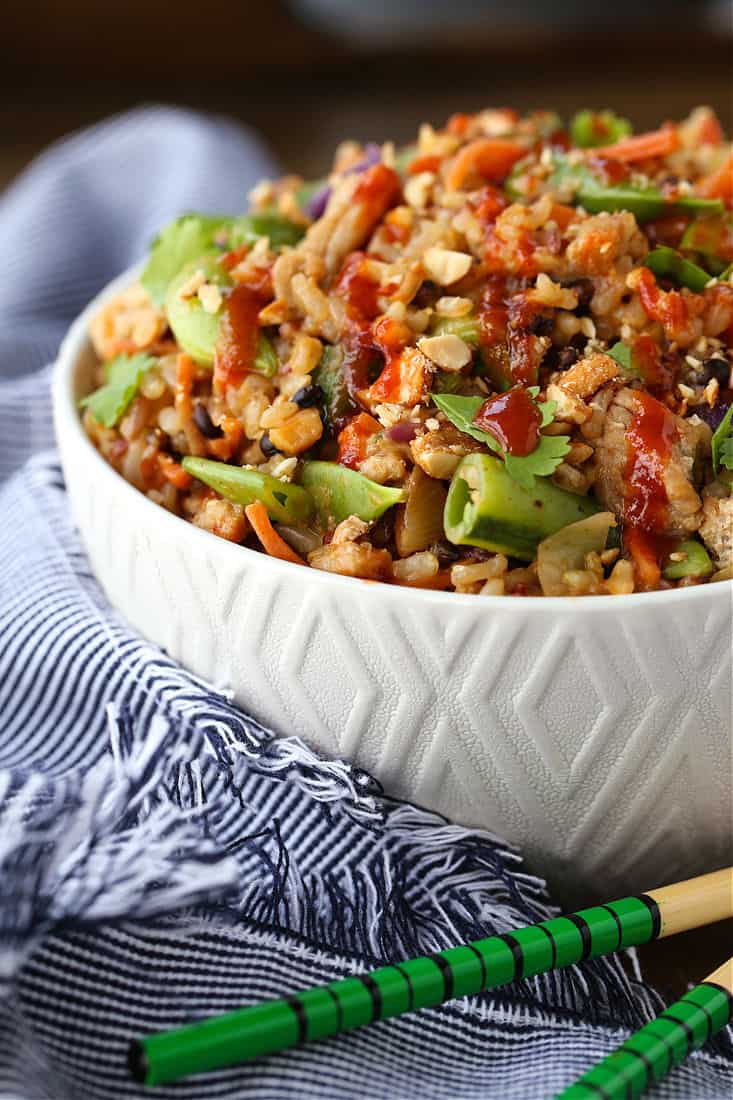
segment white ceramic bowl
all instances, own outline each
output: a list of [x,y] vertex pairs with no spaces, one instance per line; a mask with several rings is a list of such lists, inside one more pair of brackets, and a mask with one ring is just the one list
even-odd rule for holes
[[89,388],[93,356],[87,337],[88,319],[110,295],[132,279],[129,272],[109,286],[72,326],[59,354],[55,380],[56,429],[72,509],[92,565],[109,599],[140,632],[203,678],[231,686],[241,704],[281,734],[297,734],[327,755],[348,757],[375,774],[391,794],[429,806],[464,824],[488,827],[522,846],[530,866],[545,875],[562,896],[617,895],[732,862],[733,755],[731,717],[732,583],[623,597],[560,599],[464,596],[365,583],[273,560],[200,531],[150,502],[109,467],[85,438],[76,403]]

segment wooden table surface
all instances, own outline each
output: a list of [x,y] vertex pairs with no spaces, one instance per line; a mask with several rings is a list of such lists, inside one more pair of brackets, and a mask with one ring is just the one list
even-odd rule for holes
[[[633,35],[624,27],[571,33],[523,24],[496,36],[490,26],[466,40],[453,39],[440,49],[417,50],[402,40],[375,57],[298,26],[283,3],[225,5],[227,24],[215,38],[202,44],[199,0],[176,0],[176,26],[171,25],[171,5],[153,0],[128,0],[125,5],[99,5],[92,0],[38,1],[4,9],[0,53],[0,191],[44,146],[65,134],[142,102],[169,102],[232,115],[260,131],[282,165],[309,178],[326,170],[335,144],[343,138],[408,141],[424,119],[440,124],[454,111],[509,104],[523,109],[550,105],[566,116],[580,106],[611,107],[631,118],[638,128],[650,128],[663,119],[681,117],[698,102],[714,105],[729,132],[733,127],[731,38],[711,33],[677,14]],[[646,946],[640,953],[644,974],[664,994],[676,997],[733,953],[733,921]]]

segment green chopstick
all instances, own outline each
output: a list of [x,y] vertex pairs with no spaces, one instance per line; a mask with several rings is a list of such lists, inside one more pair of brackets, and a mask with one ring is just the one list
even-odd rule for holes
[[146,1036],[130,1044],[128,1063],[133,1079],[147,1085],[165,1084],[192,1074],[223,1068],[408,1012],[488,990],[521,978],[529,977],[720,920],[733,915],[733,867],[718,872],[494,936],[345,979],[168,1031]]
[[555,1100],[633,1100],[685,1059],[691,1051],[698,1049],[733,1020],[733,958],[633,1035],[558,1096]]

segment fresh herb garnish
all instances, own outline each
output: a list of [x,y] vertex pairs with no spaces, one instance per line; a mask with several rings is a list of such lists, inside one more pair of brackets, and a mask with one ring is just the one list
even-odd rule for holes
[[[443,394],[433,394],[432,398],[435,404],[458,429],[484,444],[503,458],[508,473],[521,487],[532,490],[536,476],[547,476],[553,473],[570,449],[568,436],[550,436],[540,435],[538,444],[534,451],[525,456],[511,456],[503,450],[494,436],[478,427],[473,421],[478,411],[484,402],[485,398]],[[541,428],[553,420],[556,402],[536,402],[541,418]],[[539,392],[538,387],[532,387],[527,391],[535,399]]]
[[732,403],[712,437],[712,459],[714,472],[717,474],[722,466],[729,470],[733,470],[733,405]]
[[131,356],[121,355],[110,361],[106,366],[107,382],[92,394],[83,399],[80,403],[82,407],[87,407],[96,421],[108,428],[114,427],[130,405],[137,392],[142,377],[155,362],[154,358],[144,353],[139,353]]
[[221,216],[206,216],[195,214],[187,214],[175,220],[163,229],[151,246],[149,258],[141,276],[141,283],[157,306],[163,304],[169,284],[182,268],[212,248],[217,232],[230,226],[232,219]]

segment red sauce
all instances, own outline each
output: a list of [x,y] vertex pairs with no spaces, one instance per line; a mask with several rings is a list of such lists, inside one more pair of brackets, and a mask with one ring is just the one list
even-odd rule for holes
[[372,319],[379,311],[377,297],[379,289],[378,284],[365,273],[366,255],[362,252],[353,252],[347,258],[334,286],[334,292],[346,300],[349,316],[358,320]]
[[658,322],[667,330],[673,331],[684,328],[687,323],[689,315],[685,299],[679,291],[671,291],[665,292],[658,287],[653,274],[648,268],[642,267],[639,270],[639,282],[638,287],[641,303],[644,310],[649,318]]
[[688,215],[669,215],[645,223],[644,230],[651,246],[665,245],[673,248],[677,248],[691,220]]
[[521,387],[514,387],[508,391],[490,398],[482,404],[473,421],[478,427],[492,435],[506,453],[516,456],[524,456],[533,452],[538,444],[541,413],[525,389]]
[[508,203],[500,188],[488,184],[474,196],[468,200],[468,207],[473,213],[485,233],[494,223],[499,214],[507,207]]
[[338,463],[356,470],[366,456],[366,449],[368,441],[372,436],[381,430],[381,426],[377,420],[365,413],[360,413],[349,421],[338,435]]
[[487,280],[478,307],[478,316],[480,328],[480,336],[482,345],[488,347],[505,342],[508,319],[508,310],[506,304],[507,291],[506,280],[501,275],[493,274]]
[[613,185],[621,182],[629,177],[630,169],[625,163],[612,157],[590,154],[587,163],[592,173],[597,176],[607,185]]
[[252,369],[260,333],[258,315],[267,299],[255,289],[245,285],[238,285],[231,291],[225,302],[219,337],[215,350],[213,383],[215,392],[221,392],[228,387],[240,385],[248,372]]
[[673,414],[659,401],[644,391],[635,391],[634,397],[636,409],[626,435],[627,459],[625,473],[625,523],[650,534],[660,534],[666,525],[668,499],[664,481],[665,467],[679,434]]
[[381,219],[389,208],[397,199],[401,191],[401,184],[400,179],[396,172],[381,162],[369,168],[361,174],[359,182],[353,196],[353,202],[361,204],[364,208],[364,218],[371,224],[364,227],[364,238],[368,235],[369,229]]
[[372,337],[374,346],[388,359],[403,349],[413,338],[413,333],[409,326],[386,315],[382,315],[372,326]]
[[369,388],[369,398],[373,401],[397,401],[401,386],[404,368],[404,364],[400,354],[396,354],[389,358],[376,381]]
[[489,273],[503,272],[508,268],[515,274],[528,278],[535,276],[539,272],[535,256],[536,246],[529,229],[518,229],[509,243],[493,224],[487,229],[484,260]]

